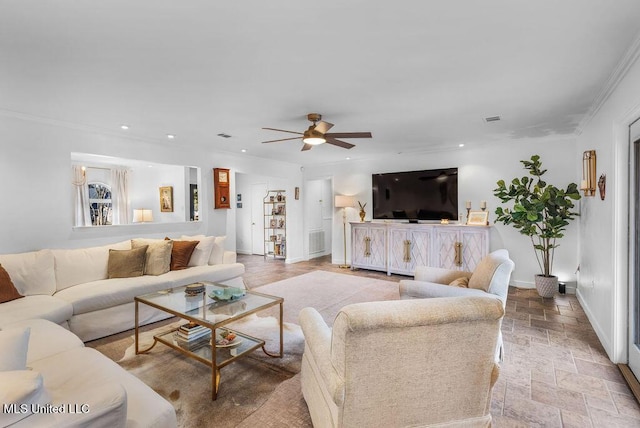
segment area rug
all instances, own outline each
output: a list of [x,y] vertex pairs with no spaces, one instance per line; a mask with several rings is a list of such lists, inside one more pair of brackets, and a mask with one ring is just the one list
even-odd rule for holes
[[[300,390],[299,371],[305,340],[298,324],[298,315],[301,309],[308,306],[316,308],[330,326],[341,307],[351,303],[398,299],[398,283],[324,271],[316,271],[256,288],[253,291],[284,297],[284,346],[285,354],[283,358],[270,358],[259,349],[221,369],[221,381],[217,401],[211,401],[211,370],[204,364],[184,356],[160,343],[146,354],[134,355],[133,330],[87,343],[115,361],[128,371],[139,378],[175,406],[179,427],[311,427],[311,421]],[[266,339],[268,351],[277,351],[278,331],[276,308],[246,317],[231,327],[249,334]],[[141,328],[141,347],[151,343],[153,335],[183,323],[175,318]]]

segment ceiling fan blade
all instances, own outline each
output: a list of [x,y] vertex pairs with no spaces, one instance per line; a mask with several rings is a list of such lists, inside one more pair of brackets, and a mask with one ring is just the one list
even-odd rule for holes
[[325,134],[325,137],[344,138],[372,138],[372,136],[371,132],[347,132],[343,133],[331,133]]
[[325,133],[326,143],[341,147],[346,149],[350,149],[356,146],[354,145],[334,138],[328,137]]
[[270,130],[282,132],[292,133],[296,134],[303,135],[303,133],[294,131],[282,130],[283,129],[269,128],[261,128],[265,130]]
[[314,129],[317,131],[318,131],[323,134],[324,134],[335,125],[332,124],[327,122],[321,121],[319,122],[318,122]]
[[301,151],[305,151],[310,150],[313,146],[313,145],[305,143],[302,148]]
[[261,142],[264,143],[270,143],[284,141],[300,139],[302,137],[294,137],[290,138],[280,139],[267,141]]

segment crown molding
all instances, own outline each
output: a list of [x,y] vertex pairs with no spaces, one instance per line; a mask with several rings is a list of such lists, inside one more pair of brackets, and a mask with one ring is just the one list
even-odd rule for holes
[[640,33],[638,33],[632,44],[627,50],[625,54],[619,62],[598,94],[594,99],[591,106],[576,128],[575,134],[580,136],[587,125],[588,125],[616,89],[627,74],[629,70],[636,61],[640,55]]
[[80,131],[116,137],[122,139],[128,139],[143,142],[157,144],[159,143],[168,145],[164,140],[151,138],[134,135],[125,135],[120,132],[105,128],[61,120],[14,111],[6,109],[0,108],[0,116],[1,116],[39,123],[51,126],[60,127]]

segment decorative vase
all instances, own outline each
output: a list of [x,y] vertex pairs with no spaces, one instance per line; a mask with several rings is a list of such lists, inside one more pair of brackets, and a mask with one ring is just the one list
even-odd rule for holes
[[360,210],[359,214],[360,218],[360,221],[363,222],[364,222],[365,217],[366,213],[364,210]]
[[558,276],[553,276],[535,275],[535,285],[538,293],[541,297],[545,298],[549,298],[553,297],[558,289]]

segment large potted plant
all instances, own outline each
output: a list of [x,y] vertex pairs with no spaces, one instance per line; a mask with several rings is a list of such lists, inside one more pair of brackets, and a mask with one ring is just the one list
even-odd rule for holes
[[552,274],[554,255],[555,250],[558,246],[557,240],[564,236],[564,232],[570,221],[579,214],[571,209],[575,208],[573,201],[581,199],[576,183],[570,183],[564,190],[547,183],[541,178],[545,173],[538,155],[533,155],[529,161],[525,160],[520,161],[531,176],[525,176],[513,179],[510,184],[506,184],[504,180],[499,180],[493,194],[505,204],[512,204],[511,208],[498,207],[495,212],[497,216],[496,221],[507,225],[511,225],[525,235],[530,237],[541,272],[535,279],[536,288],[541,297],[552,297],[558,288],[558,278]]

